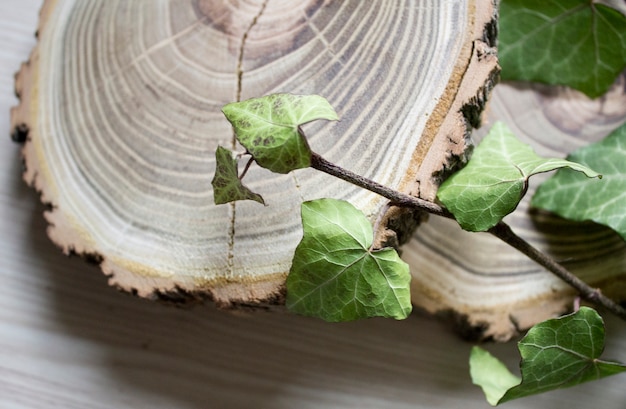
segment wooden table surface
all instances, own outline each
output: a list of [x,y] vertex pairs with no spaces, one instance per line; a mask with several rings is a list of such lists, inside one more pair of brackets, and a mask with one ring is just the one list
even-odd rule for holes
[[[36,193],[21,181],[20,146],[10,142],[9,109],[18,102],[13,93],[13,75],[32,48],[40,0],[4,0],[0,1],[0,128],[5,133],[0,152],[0,347],[0,408],[400,408],[488,408],[481,391],[469,380],[467,358],[472,345],[458,339],[446,324],[418,314],[405,321],[375,320],[343,324],[329,324],[286,314],[255,313],[243,316],[228,314],[207,305],[185,310],[138,299],[109,288],[101,271],[77,258],[67,258],[47,239],[43,210]],[[568,390],[558,391],[504,405],[508,408],[581,408],[626,409],[626,379],[623,375]],[[607,355],[626,362],[626,326],[607,316]],[[515,344],[487,346],[514,368],[518,360]]]

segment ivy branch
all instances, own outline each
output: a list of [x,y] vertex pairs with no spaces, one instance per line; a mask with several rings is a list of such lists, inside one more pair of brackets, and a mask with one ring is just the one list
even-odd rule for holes
[[[572,220],[592,220],[611,227],[626,240],[623,202],[615,199],[624,192],[624,171],[606,167],[606,163],[623,163],[626,126],[622,127],[596,146],[571,156],[573,161],[540,158],[528,147],[518,142],[503,124],[497,124],[477,148],[467,166],[450,177],[438,190],[437,197],[444,206],[401,193],[333,164],[311,150],[299,125],[317,119],[337,120],[337,114],[322,97],[275,95],[227,105],[223,111],[233,125],[238,140],[252,157],[239,178],[237,164],[230,151],[220,147],[216,153],[217,169],[213,182],[216,204],[236,200],[254,200],[264,204],[262,197],[246,188],[241,181],[252,161],[275,172],[286,173],[299,168],[311,167],[376,193],[388,199],[392,205],[415,209],[455,220],[464,230],[489,232],[539,264],[577,290],[582,298],[604,307],[625,320],[626,310],[514,233],[501,219],[514,210],[526,192],[529,176],[561,168],[569,168],[591,177],[602,177],[577,161],[603,171],[607,181],[593,186],[573,174],[560,171],[538,189],[531,204]],[[345,202],[327,199],[302,203],[303,238],[296,250],[287,283],[287,307],[294,312],[317,316],[330,321],[341,321],[377,315],[398,318],[405,318],[411,310],[408,266],[390,249],[371,251],[371,225],[361,212]],[[624,55],[614,51],[625,41],[624,15],[609,7],[584,0],[569,2],[566,8],[556,0],[531,4],[526,1],[502,0],[500,10],[499,57],[504,79],[529,80],[567,85],[578,89],[593,98],[604,94],[624,67]],[[472,381],[483,389],[489,403],[495,405],[513,399],[626,371],[626,365],[598,360],[604,344],[603,322],[594,310],[582,307],[572,314],[535,325],[519,343],[522,379],[508,372],[504,364],[476,346],[472,352],[470,363]],[[536,25],[537,15],[542,15],[549,24]],[[577,44],[576,50],[563,54],[571,44]],[[524,64],[529,58],[544,64]],[[538,41],[546,44],[545,50],[536,46]],[[497,143],[487,143],[488,138],[497,139]],[[554,55],[561,59],[555,63]]]
[[[515,233],[507,223],[500,221],[486,231],[519,251],[546,269],[577,290],[581,298],[605,308],[626,321],[626,309],[611,299],[607,297],[597,288],[593,288],[546,254],[542,252]],[[406,207],[427,212],[431,214],[448,218],[456,221],[455,217],[451,212],[435,203],[399,192],[341,167],[328,161],[318,154],[313,152],[312,156],[311,167],[328,174],[378,194],[388,199],[393,206]]]
[[[440,186],[437,197],[444,206],[399,192],[330,162],[311,150],[300,125],[317,119],[338,120],[337,114],[324,98],[314,95],[275,94],[226,105],[223,111],[233,126],[237,138],[258,165],[278,173],[287,173],[300,168],[311,167],[387,198],[392,205],[411,208],[455,220],[465,229],[471,231],[486,231],[518,250],[576,289],[582,298],[605,308],[622,319],[626,319],[626,309],[577,277],[559,263],[518,236],[502,219],[516,208],[527,189],[529,176],[565,167],[583,173],[587,176],[601,178],[600,174],[581,164],[561,159],[548,159],[537,156],[530,147],[522,143],[502,124],[496,124],[475,151],[469,163]],[[217,170],[213,182],[216,203],[224,203],[235,200],[254,200],[264,204],[262,197],[246,188],[237,174],[237,164],[230,151],[220,147],[217,156]],[[302,299],[322,290],[317,286],[304,290],[295,279],[288,279],[288,307],[290,303],[290,283],[301,292],[291,305],[307,305]],[[290,276],[298,269],[297,257],[307,249],[297,250]],[[372,312],[363,312],[363,315],[352,315],[349,319],[359,318]],[[406,306],[397,301],[399,310],[406,311]],[[340,315],[332,319],[342,320],[349,316]],[[391,271],[382,268],[381,275]],[[346,263],[342,272],[349,271]],[[364,242],[358,244],[367,250]],[[249,161],[244,171],[248,171]]]
[[[310,149],[301,125],[316,119],[337,120],[337,113],[323,97],[277,94],[226,105],[223,110],[235,131],[235,135],[251,157],[239,177],[237,160],[243,157],[219,146],[216,152],[216,171],[213,183],[216,204],[238,200],[253,200],[264,204],[263,198],[243,185],[242,180],[252,161],[274,172],[288,173],[296,169],[310,167],[385,197],[391,205],[410,208],[455,220],[464,230],[489,232],[539,264],[576,289],[582,298],[601,306],[626,320],[624,308],[578,278],[561,265],[517,235],[502,219],[514,210],[527,190],[529,177],[538,173],[565,168],[583,173],[590,178],[602,178],[600,174],[579,163],[561,159],[548,159],[537,156],[530,147],[522,143],[502,123],[497,123],[474,151],[471,159],[464,168],[450,176],[438,189],[437,197],[441,205],[399,192],[330,162]],[[290,311],[331,321],[345,321],[376,316],[404,319],[412,309],[409,283],[411,278],[408,265],[400,259],[395,249],[373,249],[373,229],[369,220],[348,202],[334,199],[319,199],[304,202],[301,209],[303,236],[295,251],[290,272],[286,280],[287,294],[286,305]],[[489,402],[493,405],[509,400],[626,371],[626,365],[598,359],[604,344],[604,330],[602,321],[595,311],[584,307],[572,314],[535,325],[519,343],[522,378],[512,375],[502,363],[478,347],[474,348],[470,360],[472,382],[482,387]],[[626,127],[602,142],[613,146],[615,139],[626,137]],[[543,354],[541,359],[535,359],[537,354]]]

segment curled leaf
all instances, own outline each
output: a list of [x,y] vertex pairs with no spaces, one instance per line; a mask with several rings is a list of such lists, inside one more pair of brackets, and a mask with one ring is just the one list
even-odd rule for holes
[[215,204],[222,204],[234,201],[243,200],[252,200],[264,204],[262,196],[253,192],[248,187],[244,186],[238,176],[237,164],[237,160],[233,158],[230,150],[219,146],[216,151],[216,169],[212,184],[214,191],[214,200]]

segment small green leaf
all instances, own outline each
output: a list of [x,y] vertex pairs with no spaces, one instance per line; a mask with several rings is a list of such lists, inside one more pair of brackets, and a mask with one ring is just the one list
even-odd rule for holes
[[253,192],[242,184],[238,176],[237,164],[237,160],[232,157],[231,151],[218,145],[216,152],[216,169],[212,184],[214,191],[214,200],[215,204],[222,204],[239,200],[253,200],[258,202],[264,204],[262,196]]
[[371,250],[373,235],[372,227],[366,217],[348,202],[331,199],[322,199],[302,203],[303,238],[296,249],[291,270],[287,280],[287,306],[292,312],[321,318],[328,321],[346,321],[376,316],[389,317],[400,319],[406,318],[412,309],[409,290],[410,276],[408,265],[401,260],[394,249]]
[[[506,390],[504,385],[508,382],[512,384],[514,376],[505,368],[492,362],[497,358],[473,357],[469,358],[473,382],[491,392],[487,397],[489,402],[493,405],[519,398],[562,388],[574,386],[584,382],[599,379],[626,371],[626,365],[616,362],[603,361],[599,359],[604,349],[604,325],[601,317],[592,308],[583,307],[577,312],[560,318],[548,320],[534,326],[520,342],[518,346],[522,359],[520,366],[522,377],[521,383]],[[498,378],[503,376],[508,379],[502,385]]]
[[626,17],[616,10],[589,0],[502,0],[500,4],[499,59],[502,69],[502,79],[507,80],[523,80],[565,85],[578,89],[593,98],[600,96],[605,93],[626,65]]
[[565,167],[581,172],[590,177],[601,177],[599,174],[580,164],[560,159],[550,159],[542,158],[535,154],[531,147],[518,140],[503,123],[495,123],[489,133],[476,148],[468,164],[449,178],[440,186],[437,196],[447,209],[452,212],[463,229],[474,231],[485,231],[497,224],[502,218],[514,210],[527,190],[528,178],[532,175]]
[[489,404],[495,406],[509,389],[521,383],[521,378],[513,375],[501,361],[494,357],[487,351],[476,346],[472,348],[470,356],[470,375],[473,383],[481,387]]
[[310,167],[311,161],[311,151],[305,138],[300,129],[301,125],[318,119],[337,120],[338,116],[327,100],[320,96],[313,95],[274,94],[259,98],[228,104],[222,108],[223,112],[234,128],[237,139],[248,151],[259,165],[277,173],[287,173],[295,169]]
[[541,185],[533,197],[531,205],[554,212],[565,218],[578,221],[591,220],[609,227],[617,231],[626,241],[626,124],[624,124],[602,141],[583,148],[571,154],[568,159],[584,164],[602,172],[604,179],[600,182],[586,183],[565,170],[561,170]]

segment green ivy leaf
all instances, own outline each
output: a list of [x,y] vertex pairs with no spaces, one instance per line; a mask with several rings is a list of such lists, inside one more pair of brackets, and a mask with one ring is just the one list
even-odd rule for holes
[[259,165],[277,173],[287,173],[295,169],[310,167],[311,161],[311,151],[305,138],[300,129],[301,125],[318,119],[337,120],[338,116],[327,100],[320,96],[313,95],[274,94],[241,102],[231,103],[226,105],[221,109],[234,128],[237,139],[248,151]]
[[578,150],[570,155],[568,159],[584,164],[602,172],[603,178],[602,182],[584,183],[569,172],[561,170],[541,185],[533,197],[531,205],[554,212],[565,218],[578,221],[591,220],[609,227],[617,231],[626,241],[626,123],[603,140]]
[[[592,308],[582,307],[578,312],[559,318],[546,321],[534,326],[518,344],[522,359],[520,367],[522,376],[521,384],[510,387],[515,377],[502,365],[494,364],[495,358],[484,351],[478,353],[472,352],[470,359],[470,371],[473,382],[483,388],[490,404],[494,405],[515,399],[557,389],[571,387],[585,382],[599,379],[626,371],[626,365],[616,362],[603,361],[599,358],[604,349],[605,334],[602,318]],[[500,382],[499,377],[507,377],[505,382]]]
[[495,406],[506,392],[509,389],[520,384],[522,379],[512,374],[502,362],[487,351],[475,345],[470,352],[470,375],[473,383],[481,387],[489,404]]
[[222,204],[239,200],[253,200],[258,202],[264,204],[262,196],[253,192],[242,184],[238,176],[237,164],[237,160],[232,157],[231,151],[218,145],[216,152],[216,169],[212,184],[214,191],[214,200],[215,204]]
[[580,164],[560,159],[546,159],[535,154],[531,147],[518,140],[504,123],[497,122],[491,129],[489,133],[476,148],[468,164],[450,177],[440,186],[437,197],[455,217],[463,229],[471,231],[486,231],[495,225],[505,216],[514,210],[526,191],[529,176],[565,167],[581,172],[590,177],[601,177],[599,174]]
[[389,317],[400,319],[406,318],[412,309],[409,290],[410,276],[408,265],[401,260],[394,249],[371,250],[373,235],[372,227],[366,217],[348,202],[332,199],[322,199],[302,203],[303,238],[296,249],[291,269],[287,279],[287,296],[286,303],[289,310],[303,315],[319,317],[327,321],[346,321],[376,316]]
[[626,66],[626,17],[616,10],[589,0],[502,0],[500,6],[499,59],[502,69],[502,79],[507,80],[522,80],[564,85],[578,89],[593,98],[600,96],[606,92],[619,74]]

